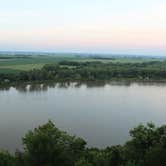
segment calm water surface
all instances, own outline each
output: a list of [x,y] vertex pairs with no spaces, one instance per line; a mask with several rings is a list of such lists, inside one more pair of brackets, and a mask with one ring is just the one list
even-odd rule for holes
[[68,84],[35,85],[12,87],[5,89],[0,89],[0,149],[7,149],[12,151],[17,148],[21,148],[21,137],[29,130],[41,124],[46,123],[48,119],[53,120],[60,129],[64,130],[73,135],[74,134],[83,138],[87,141],[88,146],[104,147],[117,144],[122,144],[129,139],[128,130],[134,127],[141,123],[152,122],[156,123],[157,125],[166,124],[166,84],[153,83],[149,84],[134,83],[130,84],[119,83],[99,84],[85,84],[72,83]]

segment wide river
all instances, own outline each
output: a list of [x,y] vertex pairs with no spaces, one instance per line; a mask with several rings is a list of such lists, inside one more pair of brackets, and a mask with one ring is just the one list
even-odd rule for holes
[[157,125],[166,124],[166,84],[156,83],[131,83],[133,84],[112,82],[104,84],[100,83],[78,84],[79,83],[40,85],[33,85],[13,87],[6,89],[0,89],[0,149],[5,149],[13,151],[17,148],[21,148],[21,139],[27,131],[32,129],[38,125],[46,123],[49,119],[56,123],[57,127],[68,132],[69,134],[76,135],[83,138],[87,141],[88,146],[94,146],[102,148],[108,146],[118,144],[122,144],[129,139],[129,130],[141,123],[145,124],[147,122],[153,122]]

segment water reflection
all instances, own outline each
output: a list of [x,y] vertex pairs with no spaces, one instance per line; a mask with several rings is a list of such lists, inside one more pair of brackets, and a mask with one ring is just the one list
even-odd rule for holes
[[[28,92],[32,92],[36,91],[38,92],[43,91],[43,92],[48,90],[50,88],[60,88],[67,89],[72,87],[73,88],[80,88],[82,86],[86,86],[88,88],[100,88],[107,86],[105,85],[116,86],[131,86],[132,84],[136,84],[140,86],[166,86],[166,82],[138,82],[120,81],[98,81],[92,82],[88,81],[90,82],[49,82],[40,84],[35,83],[31,84],[20,84],[13,86],[12,87],[16,89],[18,91],[23,93]],[[10,90],[11,86],[7,86],[3,87],[0,87],[1,92],[2,90],[7,91],[5,90]]]

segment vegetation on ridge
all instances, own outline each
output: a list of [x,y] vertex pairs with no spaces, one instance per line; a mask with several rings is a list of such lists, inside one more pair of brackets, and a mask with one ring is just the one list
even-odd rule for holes
[[148,123],[146,126],[140,125],[130,131],[131,139],[122,146],[120,145],[104,148],[106,149],[91,148],[87,148],[85,140],[81,138],[75,136],[71,136],[64,132],[60,130],[50,121],[48,123],[38,127],[32,131],[29,131],[23,138],[23,143],[24,149],[22,152],[17,150],[15,154],[13,155],[8,152],[0,151],[0,165],[3,166],[166,166],[166,126],[162,126],[157,128],[152,123]]

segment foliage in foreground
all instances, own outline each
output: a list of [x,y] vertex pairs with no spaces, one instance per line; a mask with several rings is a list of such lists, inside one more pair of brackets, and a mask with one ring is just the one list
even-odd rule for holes
[[86,143],[83,139],[73,136],[68,135],[66,132],[60,131],[50,120],[48,123],[33,130],[28,132],[23,139],[24,151],[22,152],[18,151],[13,155],[7,152],[0,152],[0,166],[166,166],[166,126],[162,126],[157,129],[154,125],[150,123],[145,126],[140,125],[130,131],[131,139],[125,145],[121,146],[120,145],[104,148],[106,149],[90,148],[86,148]]

